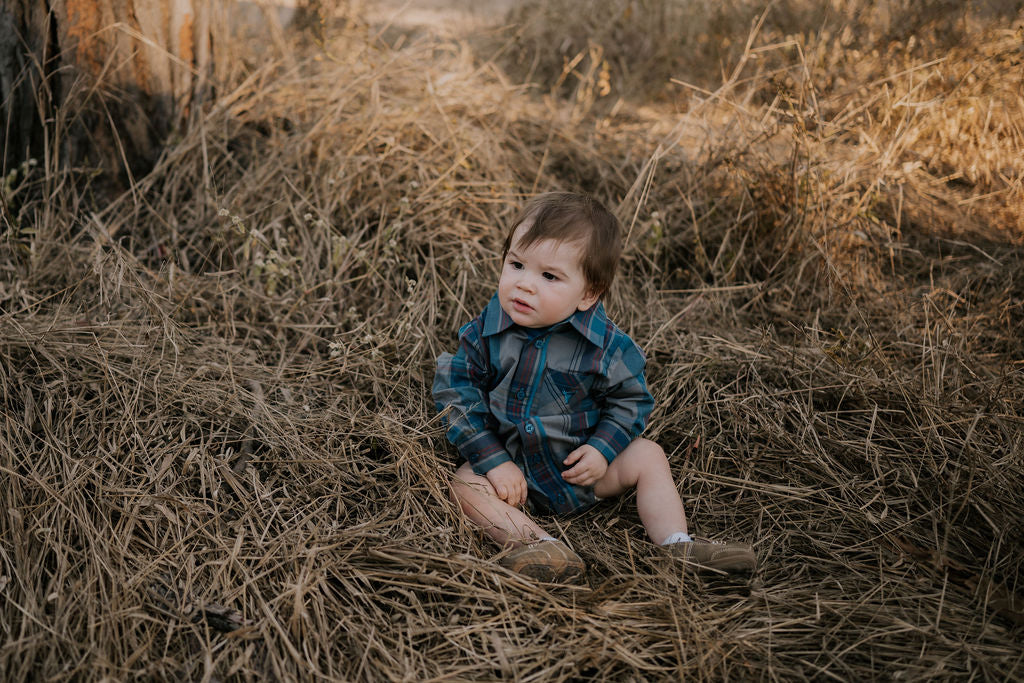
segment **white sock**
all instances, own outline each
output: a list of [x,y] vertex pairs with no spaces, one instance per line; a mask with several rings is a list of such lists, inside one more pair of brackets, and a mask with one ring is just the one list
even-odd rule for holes
[[678,531],[666,538],[661,545],[668,545],[676,543],[692,542],[692,539],[687,532]]
[[557,542],[559,540],[555,538],[550,536],[543,536],[538,539],[538,542],[549,541],[553,541]]

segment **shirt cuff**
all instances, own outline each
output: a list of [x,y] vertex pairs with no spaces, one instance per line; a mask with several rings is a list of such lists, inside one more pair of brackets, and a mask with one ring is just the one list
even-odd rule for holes
[[608,421],[601,421],[586,443],[597,449],[609,463],[631,443],[632,437],[617,425]]
[[476,474],[483,475],[498,465],[512,460],[500,439],[490,431],[484,431],[479,433],[459,446],[460,453],[471,465]]

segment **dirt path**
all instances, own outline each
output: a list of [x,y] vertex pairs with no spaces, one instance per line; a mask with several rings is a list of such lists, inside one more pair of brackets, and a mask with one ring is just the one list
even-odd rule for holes
[[[348,5],[342,10],[360,18],[384,33],[395,33],[409,35],[421,32],[442,37],[458,38],[500,23],[515,4],[515,0],[349,0]],[[269,22],[276,24],[278,33],[291,22],[302,0],[241,0],[232,6],[232,22],[237,32],[257,35],[267,30]]]
[[443,35],[460,35],[487,26],[499,23],[515,3],[513,0],[371,0],[363,5],[362,10],[367,20],[372,24],[388,25],[405,30],[419,29]]

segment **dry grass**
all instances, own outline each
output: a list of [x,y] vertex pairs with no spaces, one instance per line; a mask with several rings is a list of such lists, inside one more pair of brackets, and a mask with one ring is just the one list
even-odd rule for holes
[[[5,230],[0,248],[0,669],[8,680],[89,678],[646,680],[653,679],[1015,679],[1024,672],[1020,638],[1024,617],[1024,419],[1024,214],[1021,210],[1021,29],[1000,15],[919,54],[898,40],[838,58],[844,34],[780,40],[771,27],[716,36],[747,45],[713,94],[687,79],[658,103],[597,107],[599,72],[567,99],[534,97],[461,44],[416,40],[395,51],[354,21],[316,48],[246,63],[209,112],[169,147],[155,169],[119,199],[96,201],[87,173],[26,165],[4,185]],[[764,567],[748,593],[681,577],[645,540],[629,497],[557,525],[589,564],[587,588],[537,586],[496,566],[487,543],[461,520],[446,495],[451,458],[428,395],[435,356],[453,345],[456,328],[482,307],[495,284],[502,225],[524,195],[554,188],[590,190],[617,208],[630,232],[623,275],[608,302],[614,318],[645,347],[658,406],[648,434],[666,446],[697,533],[754,542]],[[883,34],[869,17],[848,21],[851,35]]]

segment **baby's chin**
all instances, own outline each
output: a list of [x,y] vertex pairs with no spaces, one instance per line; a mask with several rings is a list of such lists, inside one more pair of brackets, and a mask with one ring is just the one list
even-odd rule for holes
[[547,327],[547,323],[538,322],[536,311],[532,311],[525,313],[518,311],[511,302],[507,302],[501,301],[501,306],[503,310],[512,320],[516,324],[522,327],[533,328]]
[[513,308],[510,304],[501,303],[502,310],[511,318],[513,322],[521,327],[536,329],[545,328],[568,319],[572,314],[554,320],[548,321],[539,319],[537,312],[534,310],[527,314],[521,313]]
[[522,314],[515,310],[511,310],[507,307],[503,306],[504,311],[512,320],[516,324],[522,327],[538,327],[541,326],[537,324],[528,316]]

